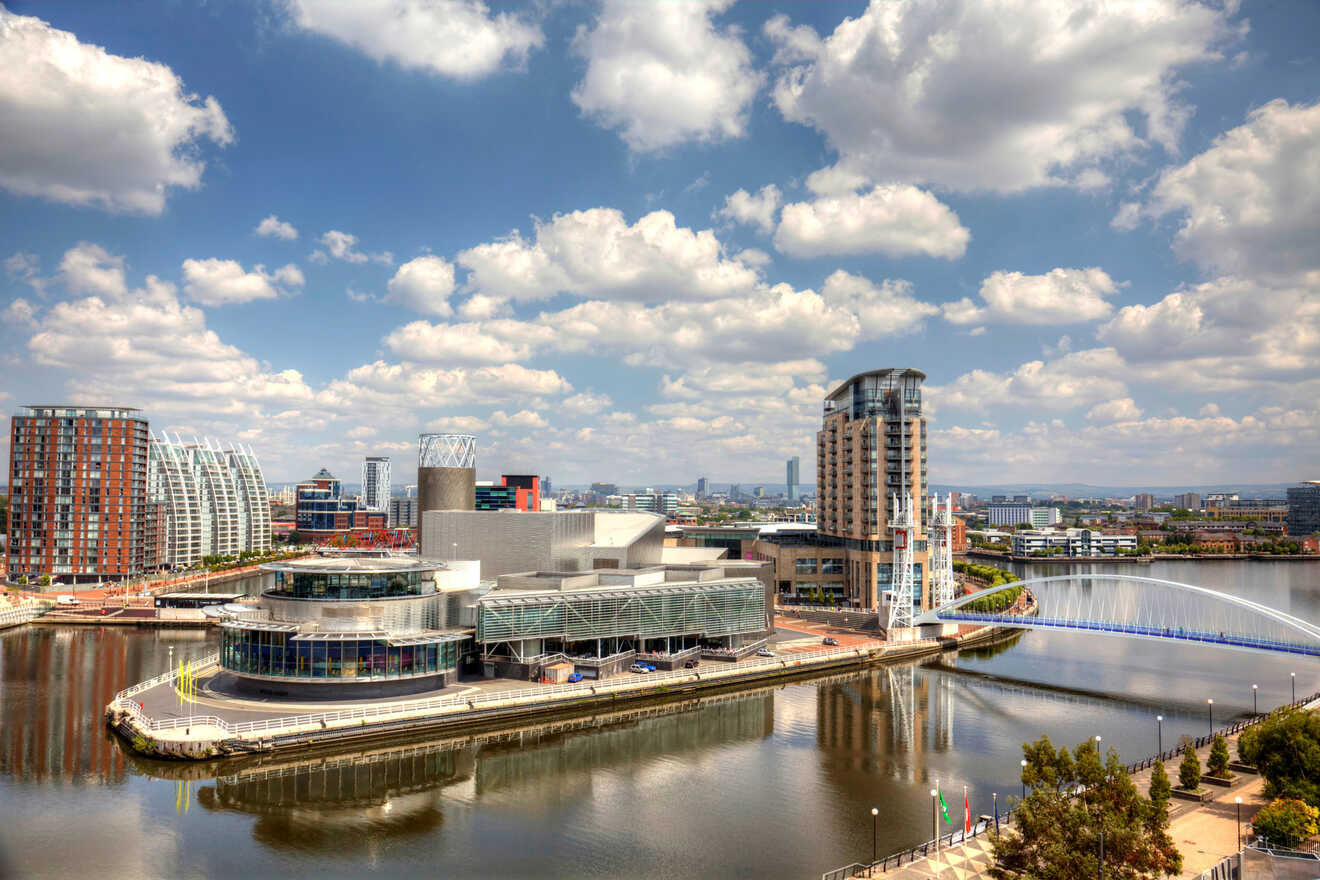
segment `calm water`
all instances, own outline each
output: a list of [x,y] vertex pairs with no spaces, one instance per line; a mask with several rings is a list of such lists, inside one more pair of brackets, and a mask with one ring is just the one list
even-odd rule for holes
[[[879,851],[893,851],[930,838],[929,786],[939,777],[955,814],[964,785],[977,814],[1019,791],[1016,774],[1021,742],[1045,734],[1070,745],[1097,733],[1131,759],[1155,751],[1155,714],[1165,715],[1164,742],[1207,729],[1205,699],[1213,696],[1217,723],[1251,710],[1251,682],[1259,682],[1261,709],[1288,700],[1289,671],[1298,672],[1298,693],[1320,690],[1320,663],[1267,656],[1099,637],[1027,632],[1009,645],[913,666],[877,670],[684,703],[641,717],[614,717],[568,730],[530,730],[481,740],[422,740],[355,751],[191,765],[139,761],[104,730],[99,712],[117,689],[166,670],[170,645],[176,660],[215,650],[211,633],[31,628],[0,633],[0,839],[6,861],[0,875],[37,876],[343,876],[410,871],[445,877],[805,877],[871,854],[871,806],[880,808]],[[1189,562],[1116,569],[1230,590],[1311,620],[1320,617],[1320,563]],[[1068,565],[1048,565],[1040,573],[1064,573]]]

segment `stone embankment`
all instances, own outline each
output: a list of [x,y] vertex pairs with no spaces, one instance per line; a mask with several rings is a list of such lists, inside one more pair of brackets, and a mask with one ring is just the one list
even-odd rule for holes
[[[151,718],[145,711],[146,702],[159,703],[162,693],[175,693],[178,673],[172,672],[123,691],[105,709],[106,722],[141,753],[157,757],[198,760],[226,755],[300,748],[310,745],[407,734],[422,731],[446,731],[566,713],[588,713],[639,701],[672,699],[701,691],[738,688],[753,682],[804,676],[912,658],[966,646],[985,644],[1012,637],[1016,630],[988,627],[968,628],[957,636],[889,642],[869,641],[845,647],[786,654],[732,663],[568,685],[547,685],[514,691],[473,688],[468,692],[425,700],[369,704],[307,714],[239,721],[232,718],[249,716],[237,707],[227,714],[223,701],[207,698],[204,708],[213,714],[193,714],[164,718]],[[194,673],[203,678],[207,670]]]

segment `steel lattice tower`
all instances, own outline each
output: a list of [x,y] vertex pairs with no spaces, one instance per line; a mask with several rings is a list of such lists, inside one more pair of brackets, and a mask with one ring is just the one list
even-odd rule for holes
[[893,513],[889,525],[893,539],[892,599],[889,611],[888,629],[909,628],[914,625],[914,560],[913,553],[916,530],[913,513],[913,504],[910,492],[900,496],[895,493],[892,497],[890,509]]
[[941,507],[938,500],[938,495],[933,495],[931,528],[929,532],[931,553],[930,558],[930,587],[932,595],[931,607],[939,607],[953,601],[956,597],[956,584],[952,565],[953,557],[951,497],[946,496],[945,506]]

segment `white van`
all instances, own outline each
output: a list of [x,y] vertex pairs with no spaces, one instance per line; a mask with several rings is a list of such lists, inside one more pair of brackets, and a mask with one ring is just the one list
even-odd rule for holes
[[56,602],[57,606],[75,606],[79,605],[79,601],[76,596],[68,594],[64,594],[56,596]]

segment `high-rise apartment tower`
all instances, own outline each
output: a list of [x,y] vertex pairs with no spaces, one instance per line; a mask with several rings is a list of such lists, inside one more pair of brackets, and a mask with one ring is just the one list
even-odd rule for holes
[[800,459],[797,455],[786,461],[786,487],[787,499],[790,501],[798,501],[800,494]]
[[914,369],[891,368],[858,374],[837,387],[824,401],[822,427],[817,436],[817,480],[818,536],[821,543],[845,548],[844,583],[846,597],[861,608],[879,608],[879,595],[893,583],[894,540],[888,524],[893,517],[891,498],[911,495],[914,526],[914,603],[929,609],[930,595],[926,588],[928,561],[925,515],[929,507],[927,475],[927,425],[922,413],[921,384],[926,375]]
[[78,406],[27,406],[11,419],[10,516],[7,566],[10,578],[35,580],[45,573],[65,585],[124,579],[143,572],[150,564],[146,489],[149,439],[148,422],[136,408]]
[[391,461],[389,457],[369,456],[364,459],[361,474],[361,496],[363,509],[374,511],[387,511],[390,497]]

